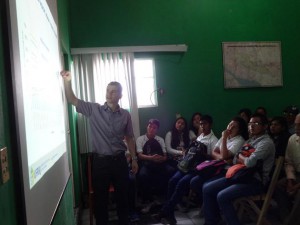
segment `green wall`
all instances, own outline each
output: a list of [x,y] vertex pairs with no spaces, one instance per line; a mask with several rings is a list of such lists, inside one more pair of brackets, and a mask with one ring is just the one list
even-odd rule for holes
[[[235,115],[240,108],[248,107],[253,110],[258,106],[265,106],[270,116],[279,115],[285,106],[292,104],[300,106],[299,93],[296,89],[300,82],[300,77],[298,71],[298,62],[300,58],[300,35],[299,31],[300,17],[300,1],[292,0],[288,3],[278,0],[254,0],[250,1],[240,0],[207,0],[195,1],[169,0],[163,1],[159,0],[145,1],[118,0],[114,1],[72,0],[70,4],[71,18],[71,48],[115,46],[175,44],[188,44],[188,51],[183,54],[148,54],[148,56],[154,56],[156,61],[157,86],[165,89],[165,95],[159,97],[159,107],[140,110],[141,131],[145,131],[144,125],[150,117],[156,117],[162,120],[161,136],[169,129],[178,111],[189,120],[193,112],[198,111],[212,115],[214,119],[214,131],[219,136],[221,132],[226,126],[231,117]],[[228,41],[281,41],[282,49],[283,87],[269,88],[225,89],[223,83],[222,50],[221,43]]]
[[6,146],[8,150],[8,161],[9,165],[10,179],[4,184],[0,184],[0,224],[14,225],[18,225],[17,217],[15,193],[14,180],[14,173],[12,155],[13,157],[10,133],[10,129],[8,121],[9,115],[7,98],[6,75],[7,71],[5,65],[7,61],[4,57],[4,40],[3,36],[5,16],[5,7],[3,2],[1,0],[0,5],[0,148]]
[[65,190],[58,208],[52,223],[52,225],[74,225],[76,224],[74,214],[74,203],[72,199],[73,192],[72,189],[73,189],[72,184],[73,184],[70,180],[67,185]]
[[[71,155],[70,164],[72,164],[72,171],[74,198],[75,203],[75,207],[79,207],[82,199],[81,192],[81,187],[80,168],[80,164],[79,160],[80,160],[78,148],[77,143],[76,120],[76,115],[73,108],[68,104],[69,125],[70,131],[70,136],[71,146],[70,144],[71,151]],[[68,0],[64,0],[62,1],[58,1],[57,5],[58,9],[59,27],[60,38],[61,48],[64,54],[64,63],[65,69],[69,70],[69,65],[71,61],[70,49],[69,32],[70,21],[69,20],[69,15]]]

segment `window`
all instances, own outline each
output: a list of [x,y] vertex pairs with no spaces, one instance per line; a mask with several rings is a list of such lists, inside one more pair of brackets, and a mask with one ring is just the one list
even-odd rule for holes
[[[116,81],[120,82],[123,88],[123,96],[120,100],[120,106],[126,109],[130,109],[130,103],[129,98],[132,98],[132,95],[136,95],[137,107],[141,108],[157,106],[157,90],[156,86],[154,60],[151,58],[134,58],[134,56],[126,53],[103,53],[94,55],[92,60],[93,64],[93,67],[90,72],[87,70],[92,76],[91,78],[83,77],[83,81],[87,86],[88,96],[90,91],[92,92],[96,102],[102,103],[106,101],[106,96],[105,92],[107,84],[111,81]],[[132,85],[132,75],[134,75],[135,85],[134,89]],[[84,64],[84,57],[80,59]],[[87,55],[87,64],[90,60]],[[92,89],[90,84],[94,84]],[[89,101],[93,101],[93,99],[89,99]]]
[[157,106],[157,98],[155,72],[154,60],[149,58],[145,58],[143,59],[135,59],[134,62],[134,68],[135,80],[137,99],[137,103],[139,108],[143,108],[148,107]]

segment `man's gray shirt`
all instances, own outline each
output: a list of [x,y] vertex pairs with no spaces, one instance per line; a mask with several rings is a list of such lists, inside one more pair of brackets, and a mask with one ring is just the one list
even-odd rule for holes
[[[272,140],[267,133],[263,135],[258,137],[252,138],[251,138],[245,142],[255,148],[255,150],[249,157],[245,159],[244,164],[248,167],[254,167],[256,164],[258,160],[262,159],[263,161],[263,183],[266,184],[269,180],[270,176],[269,176],[271,171],[274,164],[275,156],[275,148],[274,144]],[[255,173],[255,177],[260,180],[261,180],[260,175]],[[236,156],[234,159],[234,164],[236,161]]]
[[127,148],[124,142],[124,136],[134,137],[133,132],[131,117],[128,111],[120,108],[114,112],[109,108],[107,104],[101,105],[97,103],[86,102],[80,99],[76,108],[77,112],[82,114],[89,119],[90,127],[90,132],[92,143],[92,152],[97,153],[103,155],[115,155],[123,151],[126,152]]

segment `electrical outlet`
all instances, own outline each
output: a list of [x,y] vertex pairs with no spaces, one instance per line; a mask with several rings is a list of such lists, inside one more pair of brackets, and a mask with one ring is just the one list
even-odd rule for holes
[[9,179],[9,170],[8,165],[7,148],[5,147],[1,149],[0,150],[0,168],[1,172],[0,175],[1,181],[3,184],[7,182]]
[[163,88],[158,88],[158,91],[160,95],[161,96],[165,93]]

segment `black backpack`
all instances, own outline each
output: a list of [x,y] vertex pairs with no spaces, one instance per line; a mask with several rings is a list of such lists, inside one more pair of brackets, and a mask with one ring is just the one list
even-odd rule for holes
[[[164,153],[160,144],[155,138],[151,138],[153,139],[150,139],[144,144],[143,149],[143,154],[148,155],[154,155],[156,154],[164,156]],[[144,165],[145,166],[149,169],[154,172],[154,171],[159,172],[163,170],[165,166],[165,163],[157,163],[150,161],[146,161],[146,160],[144,161],[139,161],[140,165]]]
[[162,148],[160,144],[155,138],[152,138],[148,140],[144,145],[142,149],[143,149],[143,154],[148,155],[153,155],[157,154],[160,155],[164,155]]
[[195,170],[196,166],[202,162],[208,159],[207,150],[207,146],[201,142],[197,141],[195,141],[190,144],[188,151],[184,157],[177,165],[178,168],[181,172],[186,173],[190,172]]

